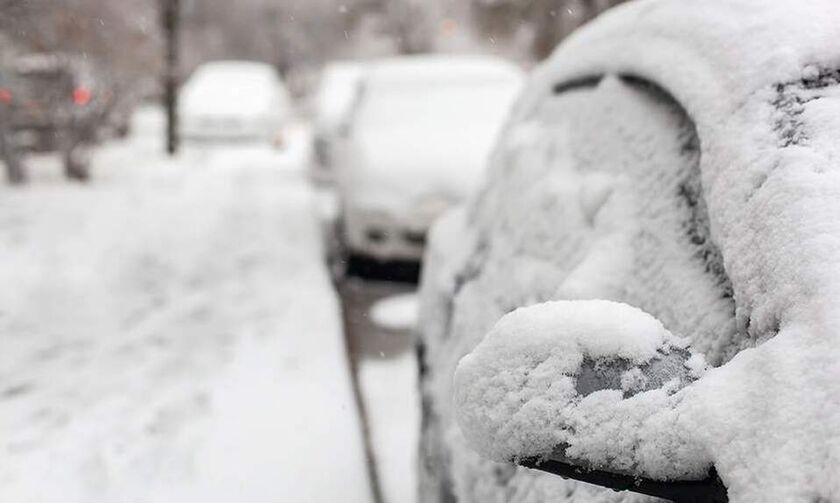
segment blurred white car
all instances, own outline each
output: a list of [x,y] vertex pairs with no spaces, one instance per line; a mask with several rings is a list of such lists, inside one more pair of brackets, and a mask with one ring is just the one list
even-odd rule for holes
[[522,83],[522,72],[515,66],[497,58],[476,56],[416,56],[382,61],[371,65],[362,85],[360,100],[354,111],[338,172],[341,212],[339,232],[351,264],[358,258],[414,261],[422,257],[427,231],[434,219],[453,205],[465,199],[478,184],[495,138]]
[[315,113],[313,129],[313,138],[314,162],[312,168],[312,174],[315,180],[326,182],[332,180],[337,145],[347,132],[349,118],[360,89],[364,68],[362,63],[346,61],[329,63],[323,70],[315,100]]
[[243,61],[216,61],[201,65],[186,82],[180,94],[179,110],[181,122],[181,135],[187,139],[241,139],[277,141],[281,128],[291,115],[291,101],[284,84],[272,66],[264,63]]

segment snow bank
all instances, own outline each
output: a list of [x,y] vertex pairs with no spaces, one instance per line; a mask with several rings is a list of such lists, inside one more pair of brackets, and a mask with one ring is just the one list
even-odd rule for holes
[[[94,157],[95,176],[88,186],[69,185],[61,180],[59,166],[35,166],[36,182],[21,191],[0,186],[0,285],[0,408],[0,501],[22,503],[150,502],[155,501],[369,501],[370,493],[357,413],[350,384],[337,302],[323,266],[311,192],[304,182],[299,161],[265,151],[214,149],[187,151],[174,162],[155,157],[160,148],[134,138],[128,143],[103,147]],[[163,139],[157,120],[145,132]]]
[[[616,393],[594,393],[606,402],[591,407],[590,414],[612,418],[617,407],[625,407],[626,418],[650,416],[614,429],[611,420],[562,424],[607,429],[601,441],[573,453],[596,464],[606,462],[598,445],[623,455],[624,447],[609,444],[629,438],[651,464],[635,459],[634,471],[668,479],[678,475],[668,469],[668,445],[681,445],[686,475],[701,466],[713,463],[735,502],[839,500],[840,416],[840,346],[837,341],[840,252],[840,143],[840,93],[838,89],[840,10],[833,1],[642,0],[621,5],[570,38],[533,77],[494,157],[490,184],[453,236],[470,243],[471,256],[455,265],[429,265],[448,278],[428,278],[424,312],[435,313],[423,329],[433,367],[428,389],[448,443],[459,501],[485,501],[492,495],[515,493],[514,501],[574,500],[579,485],[518,469],[504,477],[495,474],[502,468],[473,454],[454,422],[452,378],[459,357],[473,351],[499,318],[517,307],[555,299],[605,298],[641,307],[717,366],[699,380],[657,403],[641,400],[657,393],[648,391],[625,400]],[[626,154],[587,142],[599,136],[626,144]],[[645,423],[655,420],[668,427],[652,428],[670,441],[644,437]],[[517,435],[523,443],[547,424],[543,422]],[[638,85],[639,79],[654,83],[662,92]],[[513,451],[505,447],[489,454],[500,457]],[[674,98],[680,107],[660,107]]]

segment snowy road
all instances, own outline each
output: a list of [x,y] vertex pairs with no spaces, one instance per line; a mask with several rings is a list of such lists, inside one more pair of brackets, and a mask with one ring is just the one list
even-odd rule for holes
[[417,485],[417,447],[420,428],[420,401],[417,379],[418,375],[414,336],[411,330],[383,328],[374,323],[371,309],[379,300],[414,291],[416,286],[380,281],[364,281],[348,278],[339,288],[343,305],[348,345],[353,359],[361,395],[379,491],[383,503],[412,503],[416,501]]
[[33,185],[22,190],[0,189],[0,328],[0,501],[22,503],[202,501],[367,502],[370,494],[357,413],[351,390],[337,301],[323,266],[311,192],[302,177],[300,153],[243,146],[220,149],[190,149],[174,162],[159,158],[157,143],[142,135],[101,150],[95,159],[94,182],[89,186],[71,186],[60,180],[49,160],[38,161]]

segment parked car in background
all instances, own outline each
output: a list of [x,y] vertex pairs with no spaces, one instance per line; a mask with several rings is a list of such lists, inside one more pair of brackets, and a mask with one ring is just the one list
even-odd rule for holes
[[838,338],[840,271],[840,62],[840,11],[832,1],[809,2],[791,15],[788,2],[759,0],[640,0],[613,9],[572,35],[534,75],[520,99],[495,152],[488,182],[468,208],[447,215],[433,230],[422,278],[423,403],[422,502],[555,502],[648,501],[638,494],[617,493],[557,476],[684,501],[838,501],[840,462],[840,344]]
[[83,56],[59,53],[41,53],[19,56],[7,71],[1,94],[6,107],[8,145],[18,153],[58,151],[62,154],[66,176],[75,179],[86,179],[88,175],[86,148],[98,139],[101,129],[108,121],[115,99],[114,91],[109,86],[106,74]]
[[313,142],[314,162],[312,168],[312,177],[319,182],[331,182],[334,178],[335,153],[339,142],[349,133],[349,123],[352,109],[358,98],[364,71],[364,63],[345,61],[329,63],[322,72],[315,99],[315,111],[313,129]]
[[281,141],[281,129],[292,116],[292,103],[283,81],[272,66],[265,63],[245,61],[214,61],[199,66],[183,86],[180,95],[179,108],[182,136],[189,140],[248,140]]
[[379,261],[418,261],[422,256],[428,227],[442,212],[466,198],[477,185],[494,140],[522,81],[522,72],[510,63],[491,57],[469,56],[415,56],[381,61],[371,64],[363,81],[360,100],[353,114],[348,137],[341,150],[341,164],[337,170],[341,210],[339,232],[351,269],[355,263],[368,259]]

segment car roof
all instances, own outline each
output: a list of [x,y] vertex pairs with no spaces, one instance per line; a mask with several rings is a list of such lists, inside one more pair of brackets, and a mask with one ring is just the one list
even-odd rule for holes
[[497,57],[478,55],[418,55],[384,59],[371,63],[369,72],[366,77],[366,81],[375,85],[382,85],[408,83],[416,83],[420,85],[425,82],[450,81],[457,79],[472,79],[483,80],[490,79],[509,80],[522,78],[522,71],[515,65]]
[[21,75],[64,72],[74,70],[79,71],[91,65],[84,56],[75,54],[57,52],[55,53],[31,53],[22,55],[15,59],[13,66],[15,72]]
[[[840,44],[825,42],[840,39],[840,11],[833,0],[815,0],[798,4],[794,14],[789,2],[761,0],[704,0],[700,6],[692,3],[689,9],[682,0],[641,0],[620,5],[606,12],[584,29],[575,32],[537,69],[534,84],[570,82],[608,73],[631,75],[652,81],[675,97],[688,111],[702,129],[707,118],[714,123],[757,95],[757,91],[775,83],[800,79],[804,68],[811,64],[830,69],[840,61]],[[749,37],[745,37],[744,19],[750,19]],[[532,86],[531,97],[540,93]]]

